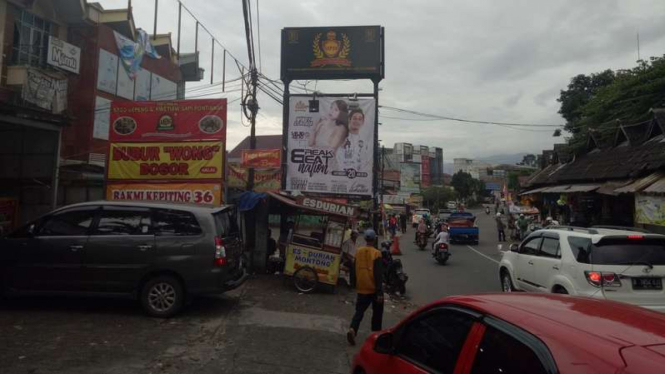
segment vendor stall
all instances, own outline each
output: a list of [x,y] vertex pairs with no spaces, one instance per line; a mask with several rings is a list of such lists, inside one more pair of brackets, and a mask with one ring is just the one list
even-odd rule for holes
[[[296,198],[272,192],[268,194],[275,203],[281,213],[285,213],[292,218],[293,226],[292,233],[286,237],[283,256],[284,264],[284,276],[293,277],[294,284],[300,292],[313,292],[320,283],[334,287],[337,285],[342,259],[342,244],[345,239],[345,233],[350,221],[358,215],[358,208],[330,201],[301,196]],[[302,224],[302,216],[316,216],[321,218],[316,223],[309,221],[307,225]]]

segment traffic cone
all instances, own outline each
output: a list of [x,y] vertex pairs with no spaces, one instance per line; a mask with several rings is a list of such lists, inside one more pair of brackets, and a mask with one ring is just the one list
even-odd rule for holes
[[399,242],[400,241],[400,237],[399,235],[395,235],[393,238],[392,243],[391,254],[394,255],[402,255]]

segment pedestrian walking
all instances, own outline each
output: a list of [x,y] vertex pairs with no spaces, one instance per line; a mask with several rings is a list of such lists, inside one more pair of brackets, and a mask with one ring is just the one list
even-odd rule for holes
[[502,215],[501,213],[497,213],[496,218],[496,222],[498,234],[499,242],[505,242],[505,225],[501,217]]
[[389,231],[391,235],[391,237],[394,237],[396,235],[397,225],[397,219],[395,215],[396,214],[392,214],[389,219]]
[[363,234],[367,245],[357,249],[354,265],[351,274],[351,282],[355,287],[357,292],[357,296],[355,312],[349,329],[347,333],[347,339],[350,345],[355,345],[355,338],[358,332],[360,324],[368,307],[372,304],[372,310],[371,331],[379,331],[382,329],[383,307],[384,298],[382,286],[383,284],[383,264],[381,252],[374,247],[377,236],[373,229],[369,229]]
[[520,239],[524,239],[528,230],[529,226],[529,222],[525,216],[523,215],[525,214],[520,214],[520,215],[517,221],[517,225],[519,229],[520,235]]
[[400,214],[400,220],[401,230],[403,234],[406,233],[407,227],[407,218],[406,214]]

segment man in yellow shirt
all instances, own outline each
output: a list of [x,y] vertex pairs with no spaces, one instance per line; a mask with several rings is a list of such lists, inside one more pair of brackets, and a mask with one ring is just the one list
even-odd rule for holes
[[372,306],[372,316],[371,327],[372,331],[380,331],[382,328],[383,306],[383,262],[381,252],[373,246],[378,238],[373,229],[367,229],[364,234],[366,245],[357,249],[354,264],[351,273],[351,284],[356,286],[357,294],[356,309],[351,324],[350,328],[347,333],[347,339],[350,345],[355,345],[355,338],[362,320],[365,312],[371,303]]

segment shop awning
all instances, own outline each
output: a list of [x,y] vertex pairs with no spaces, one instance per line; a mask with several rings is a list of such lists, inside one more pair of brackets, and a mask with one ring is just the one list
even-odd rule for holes
[[520,194],[519,195],[519,196],[523,196],[526,195],[539,193],[547,189],[549,187],[542,187],[540,188],[524,192]]
[[612,196],[617,196],[621,193],[616,192],[616,190],[625,186],[635,181],[632,180],[622,180],[620,181],[609,181],[602,184],[596,191],[596,193]]
[[648,193],[665,194],[665,177],[658,180],[658,181],[654,183],[643,191],[644,193]]
[[289,197],[273,192],[269,192],[267,193],[270,198],[273,198],[281,203],[293,208],[303,211],[308,212],[312,215],[333,215],[341,217],[349,218],[349,216],[345,214],[342,214],[331,211],[327,211],[322,209],[318,209],[301,205]]
[[600,184],[585,184],[581,185],[573,185],[569,186],[568,190],[564,192],[568,193],[589,192],[597,190],[600,186]]
[[569,185],[562,185],[558,186],[553,186],[545,189],[540,192],[544,193],[563,193],[571,186]]
[[623,193],[634,193],[639,192],[643,190],[656,182],[664,177],[665,177],[665,174],[659,172],[655,172],[645,177],[641,178],[630,184],[614,191],[620,194]]
[[601,184],[581,184],[577,185],[562,185],[545,188],[539,192],[544,193],[571,193],[590,192],[595,190],[599,188]]

